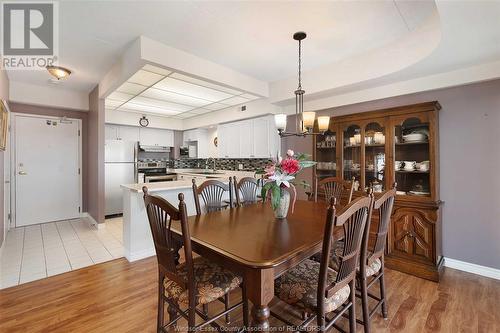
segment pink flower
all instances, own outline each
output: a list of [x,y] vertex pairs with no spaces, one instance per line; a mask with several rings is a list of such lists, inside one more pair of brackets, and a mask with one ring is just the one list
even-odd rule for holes
[[290,149],[288,151],[287,149],[286,155],[289,157],[293,157],[294,153],[294,151]]
[[300,168],[299,163],[298,161],[292,158],[285,158],[281,163],[281,169],[285,172],[289,174],[294,174],[298,172]]
[[270,176],[274,175],[275,171],[276,167],[275,169],[275,164],[270,164],[266,166],[264,170],[266,176]]

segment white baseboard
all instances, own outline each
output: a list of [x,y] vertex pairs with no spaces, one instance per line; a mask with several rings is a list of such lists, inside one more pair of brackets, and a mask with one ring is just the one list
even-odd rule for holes
[[104,229],[105,227],[105,223],[100,223],[102,224],[97,223],[97,221],[87,212],[83,212],[82,215],[82,217],[85,217],[89,223],[91,227],[93,227],[99,229]]
[[495,279],[500,280],[500,269],[493,268],[479,265],[458,260],[445,257],[444,266],[455,269],[475,274]]
[[130,253],[125,248],[125,256],[128,261],[131,262],[146,258],[157,255],[154,247],[152,248]]

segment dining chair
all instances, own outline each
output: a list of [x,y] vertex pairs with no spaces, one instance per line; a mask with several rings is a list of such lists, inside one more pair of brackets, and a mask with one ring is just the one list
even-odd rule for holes
[[331,197],[335,198],[337,203],[341,203],[342,195],[347,191],[347,204],[349,204],[352,200],[353,193],[354,189],[355,177],[353,177],[351,181],[347,181],[339,177],[328,177],[321,180],[316,179],[315,184],[314,197],[314,201],[317,202],[318,200],[318,191],[320,188],[323,189],[325,196],[325,201],[329,202]]
[[[371,219],[365,225],[360,256],[360,264],[357,273],[357,278],[362,304],[363,321],[359,321],[364,327],[364,332],[370,332],[370,319],[381,306],[383,319],[387,319],[387,307],[385,291],[384,266],[384,254],[390,220],[392,213],[396,192],[397,183],[394,183],[392,188],[382,193],[373,203],[372,212],[377,212],[379,221],[375,235],[375,241],[371,247],[369,243]],[[374,285],[379,280],[380,294],[380,298],[368,292],[368,289]],[[369,307],[369,297],[373,299],[378,303],[370,311]]]
[[[275,295],[283,301],[311,315],[300,325],[304,327],[316,319],[318,327],[321,331],[326,331],[335,325],[336,321],[348,311],[350,332],[355,332],[356,328],[355,299],[355,285],[356,269],[359,256],[364,228],[372,208],[373,196],[358,198],[345,207],[337,214],[335,208],[335,198],[330,198],[328,210],[327,210],[322,249],[325,254],[320,262],[309,259],[305,260],[278,278],[275,282]],[[334,227],[342,227],[345,240],[338,270],[334,270],[329,267],[329,257],[332,246],[335,240],[333,235]],[[272,311],[271,314],[287,324],[294,326],[289,321]],[[327,318],[331,313],[332,319]]]
[[[205,212],[208,213],[222,210],[233,207],[233,190],[232,179],[230,176],[228,185],[218,180],[207,180],[198,187],[194,178],[192,180],[192,185],[194,197],[195,207],[197,215],[201,215],[202,213],[199,197],[201,196],[205,205]],[[225,306],[228,307],[229,301],[229,296],[227,293],[224,297]],[[208,304],[203,304],[203,313],[208,314]],[[225,192],[229,192],[229,201],[223,199]],[[230,324],[230,315],[226,314],[226,322]]]
[[[226,184],[218,180],[207,180],[198,187],[195,179],[192,180],[192,184],[195,206],[197,215],[201,215],[202,213],[199,196],[201,196],[205,205],[205,210],[208,214],[208,212],[219,211],[228,208],[232,208],[234,203],[233,200],[233,192],[232,177],[229,177],[229,182],[230,183]],[[224,201],[224,194],[229,191],[229,202]]]
[[[242,296],[246,300],[246,291],[242,283],[242,277],[202,257],[193,258],[192,246],[187,218],[187,211],[183,193],[178,194],[179,204],[177,208],[161,197],[150,195],[145,185],[143,189],[145,206],[152,234],[157,257],[159,277],[158,282],[158,299],[157,332],[165,332],[181,318],[185,318],[188,322],[188,331],[195,330],[209,324],[220,330],[220,326],[213,322],[219,318],[228,314],[242,304],[242,301],[229,307],[222,298],[237,288],[241,286],[243,291]],[[199,310],[196,306],[207,304],[217,300],[222,302],[226,305],[224,310],[211,318],[205,313]],[[175,242],[171,228],[173,221],[179,221],[182,232],[182,244]],[[185,261],[179,264],[177,251],[184,246]],[[166,302],[168,306],[169,322],[165,325],[164,318],[164,307]],[[200,316],[205,321],[196,326],[196,315]],[[248,315],[244,320],[244,324],[248,325]],[[180,306],[187,306],[187,310],[182,310]]]
[[258,196],[257,198],[258,182],[256,178],[250,177],[243,177],[238,182],[235,175],[233,178],[233,182],[235,190],[236,203],[238,206],[255,203],[259,201]]

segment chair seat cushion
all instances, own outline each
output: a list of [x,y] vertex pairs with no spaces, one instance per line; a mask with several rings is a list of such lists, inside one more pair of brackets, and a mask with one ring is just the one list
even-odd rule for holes
[[[313,260],[307,259],[280,277],[275,282],[275,295],[288,304],[300,306],[306,310],[313,311],[317,308],[317,291],[320,268],[320,264]],[[338,291],[331,297],[325,299],[325,311],[329,312],[333,311],[339,307],[349,298],[351,288],[347,285]],[[337,274],[334,270],[329,269],[328,275],[327,284],[331,284],[335,281]]]
[[[378,258],[371,263],[371,264],[366,266],[366,277],[372,276],[378,273],[380,270],[382,266],[382,262],[381,262],[380,258]],[[358,266],[357,270],[359,274],[359,272],[360,268]],[[368,258],[371,254],[371,253],[370,251],[368,254]]]
[[[329,265],[329,267],[336,271],[340,270],[339,269],[340,263],[339,257],[343,255],[344,242],[343,240],[339,240],[334,242],[332,248],[330,252]],[[313,256],[313,260],[318,261],[316,262],[321,262],[322,253],[321,252]]]
[[[243,279],[239,276],[228,270],[202,257],[198,257],[193,259],[196,291],[196,304],[203,304],[209,303],[223,296],[229,292],[235,289],[242,283]],[[184,288],[177,283],[165,277],[163,282],[164,288],[164,293],[166,297],[182,305],[188,305],[188,290]],[[187,282],[187,268],[184,262],[177,267],[177,274]]]
[[[330,253],[329,267],[337,271],[339,270],[340,262],[339,257],[343,255],[344,241],[340,240],[334,243]],[[371,263],[371,264],[366,267],[366,276],[368,277],[374,275],[380,271],[382,264],[380,258],[378,258]],[[321,258],[321,253],[314,255],[313,259],[320,262]],[[368,251],[368,257],[370,257],[372,253]],[[357,270],[359,274],[359,265]]]

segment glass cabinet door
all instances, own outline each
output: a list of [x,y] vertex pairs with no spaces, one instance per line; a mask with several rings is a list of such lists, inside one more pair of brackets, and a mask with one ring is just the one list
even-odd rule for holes
[[316,136],[316,155],[315,159],[317,163],[316,166],[316,173],[318,181],[324,178],[329,177],[335,177],[337,168],[336,163],[336,133],[329,130],[323,134],[325,135],[320,135]]
[[404,120],[395,124],[394,129],[395,138],[394,139],[395,150],[394,161],[395,180],[397,183],[398,195],[407,195],[428,197],[431,195],[430,184],[430,174],[432,166],[430,160],[430,156],[429,137],[430,133],[429,128],[429,122],[425,119],[413,117]]
[[385,165],[385,128],[377,122],[371,122],[365,126],[364,138],[365,144],[365,165],[364,169],[365,175],[364,182],[365,180],[365,187],[373,186],[374,192],[382,192],[386,188]]
[[361,181],[361,139],[362,137],[361,132],[361,128],[357,125],[351,125],[344,129],[343,134],[343,180],[350,180],[354,177],[358,183],[353,187],[357,190]]

